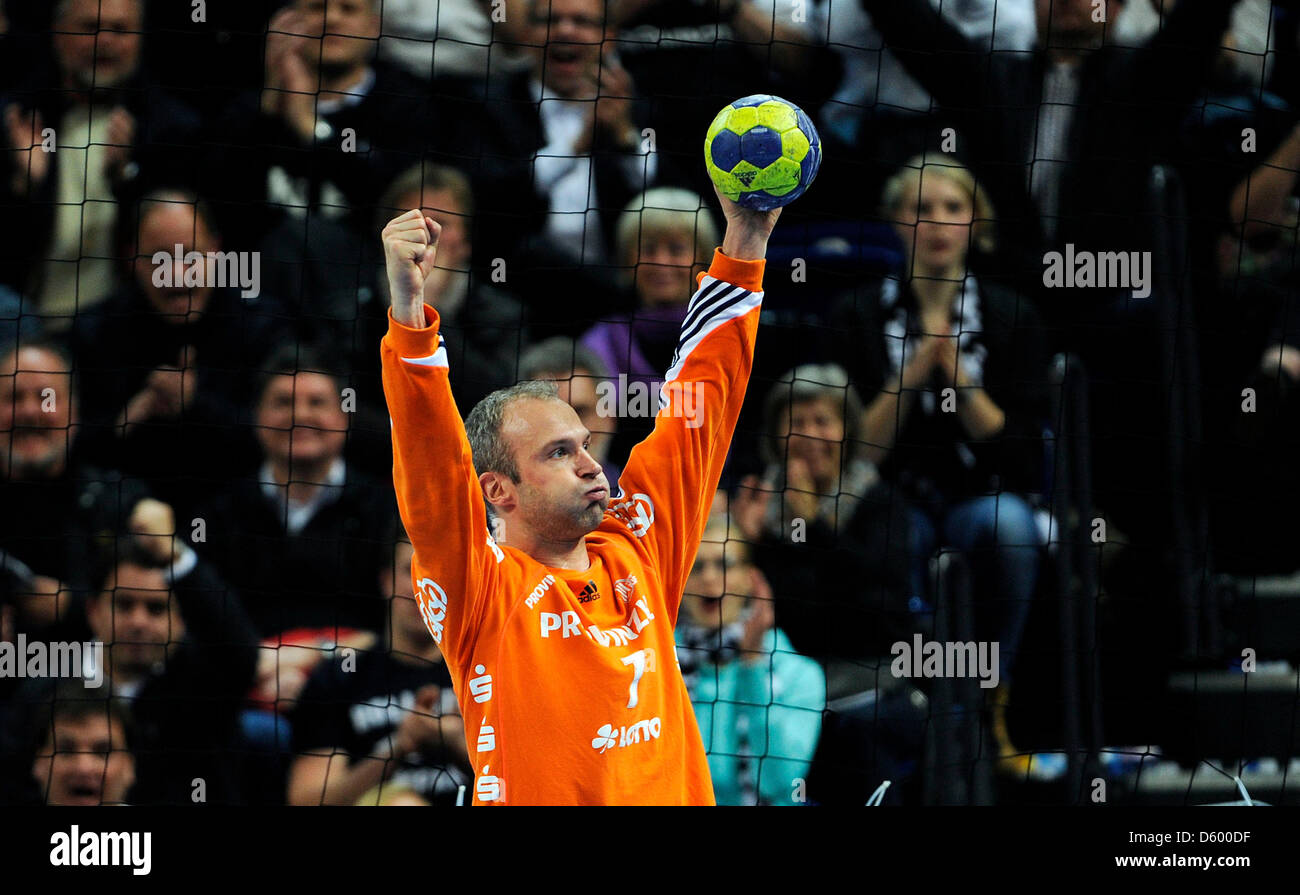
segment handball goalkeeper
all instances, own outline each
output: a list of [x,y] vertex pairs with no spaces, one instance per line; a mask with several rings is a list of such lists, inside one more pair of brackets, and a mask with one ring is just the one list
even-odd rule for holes
[[416,598],[425,623],[445,657],[464,718],[469,757],[474,770],[473,804],[714,804],[704,747],[675,655],[672,631],[746,391],[759,317],[766,246],[780,211],[749,211],[719,194],[727,224],[722,245],[698,281],[665,382],[653,432],[633,450],[612,499],[601,467],[586,450],[590,434],[550,383],[526,382],[483,398],[463,423],[452,398],[438,312],[423,302],[424,279],[432,273],[440,226],[416,209],[391,220],[382,233],[392,304],[382,351],[383,384],[392,422],[395,489],[403,522],[416,552],[412,566]]

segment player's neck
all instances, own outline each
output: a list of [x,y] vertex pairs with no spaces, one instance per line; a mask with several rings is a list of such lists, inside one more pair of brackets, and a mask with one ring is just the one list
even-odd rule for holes
[[550,568],[577,571],[585,571],[591,566],[585,538],[579,538],[576,542],[560,541],[535,535],[510,539],[509,544]]

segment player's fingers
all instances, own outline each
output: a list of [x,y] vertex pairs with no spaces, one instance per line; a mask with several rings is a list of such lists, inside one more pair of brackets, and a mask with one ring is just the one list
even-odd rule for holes
[[411,242],[393,243],[389,248],[389,258],[398,262],[413,262],[417,264],[423,259],[428,249],[427,244]]
[[442,228],[440,224],[430,217],[426,216],[422,219],[430,238],[430,245],[436,246],[440,236]]
[[421,211],[417,209],[412,209],[390,220],[383,230],[387,233],[390,229],[399,228],[406,224],[421,222],[423,216]]
[[429,231],[426,223],[422,219],[389,226],[384,231],[382,235],[383,242],[387,244],[391,242],[412,242],[422,244],[427,244],[429,240]]

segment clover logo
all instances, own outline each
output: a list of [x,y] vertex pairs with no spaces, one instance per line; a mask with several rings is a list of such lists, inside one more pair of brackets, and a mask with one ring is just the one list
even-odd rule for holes
[[605,724],[600,727],[595,738],[592,741],[592,747],[599,750],[602,753],[608,749],[615,746],[616,740],[615,730],[611,724]]

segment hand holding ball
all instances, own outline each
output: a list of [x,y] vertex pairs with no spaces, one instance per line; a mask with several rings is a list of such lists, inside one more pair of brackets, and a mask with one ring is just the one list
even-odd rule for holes
[[821,160],[820,138],[810,118],[794,104],[775,96],[760,94],[736,100],[721,110],[708,128],[704,146],[706,167],[713,182],[722,194],[746,208],[766,212],[785,205],[801,196],[816,176]]

